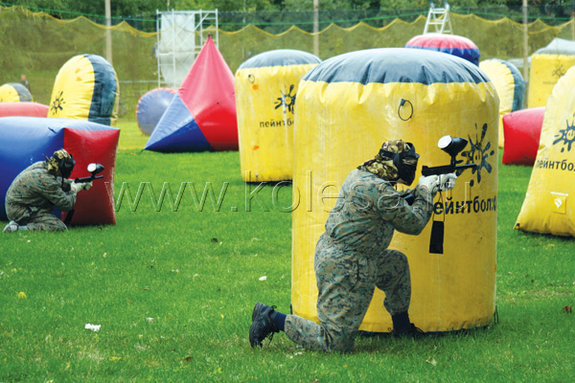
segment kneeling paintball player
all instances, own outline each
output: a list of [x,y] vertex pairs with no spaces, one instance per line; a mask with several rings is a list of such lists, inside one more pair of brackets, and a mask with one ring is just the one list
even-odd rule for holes
[[71,174],[75,164],[73,157],[64,148],[54,152],[52,156],[44,161],[37,162],[22,171],[13,181],[6,194],[5,207],[7,216],[10,221],[5,227],[3,232],[14,232],[20,230],[29,230],[62,231],[67,229],[66,225],[51,212],[55,207],[65,211],[72,210],[76,202],[76,194],[82,190],[87,190],[92,186],[92,182],[77,183],[68,179]]
[[384,143],[375,158],[364,163],[348,175],[340,190],[337,204],[331,211],[316,247],[314,263],[318,290],[317,310],[320,324],[294,315],[286,315],[265,304],[257,303],[253,311],[249,337],[252,347],[261,346],[264,339],[275,332],[284,331],[291,340],[310,350],[347,352],[351,350],[360,325],[366,313],[376,287],[385,292],[384,306],[391,315],[393,324],[393,335],[417,337],[422,332],[410,321],[408,313],[411,295],[410,273],[407,257],[399,251],[387,249],[395,230],[416,236],[423,230],[431,216],[433,207],[433,197],[438,190],[448,190],[454,187],[456,174],[421,176],[416,189],[409,191],[416,196],[410,205],[405,198],[407,192],[394,189],[396,183],[410,185],[414,179],[419,156],[412,144],[399,140],[392,140]]

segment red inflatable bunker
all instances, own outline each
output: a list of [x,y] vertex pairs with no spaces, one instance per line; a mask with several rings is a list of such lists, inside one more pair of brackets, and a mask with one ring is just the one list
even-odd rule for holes
[[[67,129],[64,138],[64,147],[69,153],[73,153],[76,164],[70,178],[74,179],[91,175],[87,170],[88,164],[94,162],[102,164],[105,169],[101,174],[104,178],[93,181],[93,187],[86,192],[78,193],[71,224],[116,224],[112,186],[114,182],[115,157],[120,131],[116,129],[94,131],[77,129]],[[67,213],[63,213],[62,220],[66,218]]]
[[529,165],[533,165],[535,161],[537,154],[544,115],[545,111],[545,107],[538,107],[521,110],[504,115],[502,119],[504,132],[504,140],[505,144],[502,159],[502,164]]
[[46,105],[34,102],[0,102],[0,117],[15,116],[45,117],[47,117],[50,108]]
[[[71,224],[116,224],[113,195],[115,159],[120,130],[104,125],[83,120],[56,118],[18,117],[5,117],[0,119],[0,152],[0,219],[7,220],[4,205],[6,192],[15,177],[23,170],[35,162],[44,160],[52,155],[54,151],[63,148],[73,155],[76,164],[70,178],[74,178],[90,176],[86,166],[92,162],[101,164],[106,168],[100,174],[104,178],[94,180],[92,189],[78,193]],[[63,221],[66,217],[66,213],[57,212]]]

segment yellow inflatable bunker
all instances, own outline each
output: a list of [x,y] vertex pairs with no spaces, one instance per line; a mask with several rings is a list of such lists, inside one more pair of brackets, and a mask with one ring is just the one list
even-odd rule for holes
[[50,106],[48,117],[79,119],[107,125],[115,126],[117,121],[117,112],[119,100],[119,83],[115,72],[110,63],[100,56],[91,54],[84,54],[73,57],[64,64],[57,75],[51,97]]
[[546,106],[547,100],[551,94],[556,83],[566,72],[569,68],[575,65],[575,42],[558,38],[556,38],[547,46],[536,51],[531,57],[531,65],[529,77],[528,98],[528,108]]
[[33,97],[27,88],[23,85],[19,83],[6,83],[0,87],[0,102],[29,102],[33,101]]
[[265,52],[251,58],[240,65],[235,76],[236,102],[239,146],[242,175],[245,182],[291,180],[293,163],[293,133],[294,109],[300,78],[320,62],[319,58],[306,52],[295,50],[283,49]]
[[500,100],[499,115],[499,146],[504,147],[504,138],[502,117],[511,112],[523,109],[525,93],[525,84],[522,75],[515,65],[506,61],[498,59],[490,59],[479,62],[480,69],[485,72],[492,82],[495,87]]
[[572,67],[556,84],[546,106],[537,155],[525,198],[514,228],[525,231],[568,236],[575,236],[575,164],[575,113],[575,94],[573,90],[575,86],[575,67]]
[[[316,303],[317,292],[314,268],[314,250],[330,210],[335,204],[339,189],[349,172],[376,154],[384,141],[398,137],[413,143],[420,155],[418,175],[422,165],[435,166],[450,164],[450,156],[438,148],[438,141],[443,135],[460,136],[469,142],[456,158],[462,163],[476,163],[478,167],[461,173],[454,191],[437,195],[434,202],[434,220],[444,220],[444,254],[430,254],[430,222],[419,236],[409,236],[396,232],[389,248],[402,251],[409,259],[412,283],[412,296],[410,316],[415,325],[426,331],[447,331],[487,325],[493,317],[495,307],[498,113],[499,107],[496,91],[486,75],[476,65],[454,56],[432,51],[398,48],[386,48],[352,52],[328,59],[310,71],[300,82],[295,118],[294,141],[299,144],[294,147],[292,290],[291,301],[294,314],[317,321]],[[389,332],[392,328],[391,318],[383,306],[384,293],[377,289],[360,329],[372,332]]]

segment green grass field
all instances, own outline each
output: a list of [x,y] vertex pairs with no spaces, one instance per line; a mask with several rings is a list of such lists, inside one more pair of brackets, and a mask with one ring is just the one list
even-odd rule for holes
[[[530,381],[569,382],[575,375],[575,315],[562,309],[575,303],[575,242],[571,239],[522,233],[513,229],[530,178],[530,167],[499,166],[497,304],[500,322],[483,329],[427,337],[417,341],[376,337],[359,337],[351,354],[327,354],[300,350],[281,333],[262,349],[251,349],[247,337],[253,305],[258,301],[277,305],[280,311],[289,311],[291,262],[291,216],[271,204],[272,186],[265,187],[247,206],[237,152],[168,154],[140,151],[147,140],[132,123],[123,123],[116,165],[116,198],[121,183],[151,182],[157,195],[164,182],[169,183],[175,195],[181,182],[193,182],[199,195],[207,181],[211,183],[214,192],[201,209],[187,193],[176,211],[167,204],[159,211],[146,193],[136,207],[123,200],[117,215],[117,226],[77,227],[63,233],[41,233],[23,232],[0,235],[0,382],[187,382],[205,381],[322,382],[525,382]],[[290,206],[290,188],[280,191],[280,206]],[[102,325],[98,333],[84,329],[86,323]]]

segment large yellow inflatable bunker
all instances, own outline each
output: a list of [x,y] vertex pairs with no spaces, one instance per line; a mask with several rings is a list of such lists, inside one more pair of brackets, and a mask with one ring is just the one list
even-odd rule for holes
[[299,81],[307,72],[319,63],[320,59],[309,53],[296,50],[283,49],[265,52],[255,56],[241,64],[236,73],[235,78],[236,102],[239,146],[242,176],[245,182],[291,180],[293,163],[293,136],[294,110]]
[[[415,325],[426,331],[446,331],[488,325],[495,309],[498,114],[499,106],[495,89],[487,77],[476,65],[455,56],[432,51],[400,48],[386,48],[352,52],[328,59],[310,71],[301,81],[296,106],[294,140],[299,143],[294,147],[292,290],[291,302],[294,314],[317,321],[316,303],[317,291],[314,270],[314,250],[330,210],[335,204],[338,191],[348,173],[367,160],[373,158],[384,141],[397,138],[412,142],[420,155],[418,175],[422,165],[436,166],[449,164],[450,157],[436,146],[443,135],[463,137],[470,142],[457,158],[462,163],[475,163],[479,166],[473,171],[467,170],[459,176],[455,189],[448,194],[437,195],[434,202],[435,220],[445,220],[444,254],[429,254],[431,222],[418,237],[396,233],[389,248],[402,251],[409,259],[412,282],[412,296],[410,316]],[[360,329],[372,332],[389,332],[392,328],[391,318],[383,306],[384,293],[377,289]]]
[[551,94],[556,83],[566,72],[571,67],[575,65],[575,42],[558,38],[556,38],[548,45],[538,50],[531,56],[529,80],[528,93],[528,108],[540,107],[546,105],[548,99]]
[[110,63],[100,56],[91,54],[84,54],[73,57],[64,64],[57,75],[51,97],[50,106],[48,117],[79,119],[114,126],[117,122],[117,114],[119,99],[119,85],[115,70]]
[[23,85],[19,83],[7,83],[0,86],[0,102],[29,102],[33,101],[33,97],[27,88]]
[[514,228],[525,231],[568,236],[575,236],[575,91],[575,67],[572,67],[557,83],[547,104],[545,111],[537,155],[525,198]]
[[525,84],[522,75],[515,65],[506,61],[498,59],[490,59],[479,62],[479,67],[490,79],[495,87],[500,100],[499,115],[499,146],[504,147],[504,138],[502,117],[511,112],[523,109],[525,93]]

